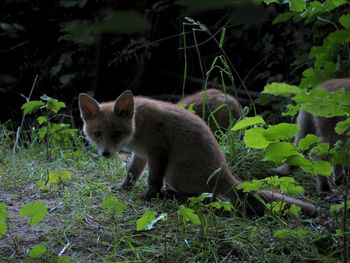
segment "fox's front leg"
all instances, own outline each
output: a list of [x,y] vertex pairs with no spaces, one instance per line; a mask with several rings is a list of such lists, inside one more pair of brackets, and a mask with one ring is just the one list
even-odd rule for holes
[[130,164],[128,168],[127,173],[125,177],[118,187],[121,189],[131,189],[135,182],[140,176],[144,169],[147,163],[147,160],[137,155],[133,154],[131,163]]
[[148,187],[148,189],[144,196],[145,199],[148,200],[152,198],[157,197],[158,194],[161,194],[161,190],[162,188],[166,170],[167,164],[167,158],[165,154],[159,153],[160,154],[155,154],[150,158],[148,163],[149,165]]

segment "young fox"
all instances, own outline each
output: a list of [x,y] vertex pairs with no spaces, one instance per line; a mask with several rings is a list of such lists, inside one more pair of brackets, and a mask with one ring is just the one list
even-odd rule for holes
[[[203,120],[197,116],[175,105],[142,97],[133,97],[132,91],[125,91],[113,102],[99,104],[96,100],[86,94],[79,94],[79,106],[84,125],[83,130],[88,140],[96,145],[100,154],[105,157],[109,157],[117,151],[123,148],[133,152],[133,158],[126,175],[119,187],[126,189],[131,188],[144,169],[147,163],[149,167],[148,188],[144,196],[147,200],[154,197],[160,192],[164,181],[172,192],[187,195],[196,195],[206,192],[212,192],[216,195],[221,195],[226,197],[236,204],[246,204],[247,210],[260,215],[264,213],[265,207],[254,194],[246,194],[234,188],[241,182],[228,170],[225,158],[218,145],[213,134]],[[296,204],[302,207],[303,212],[311,216],[315,211],[315,207],[309,203],[283,195],[266,191],[259,191],[255,193],[262,199],[267,202],[283,200],[289,204]]]
[[187,106],[194,104],[193,108],[196,114],[204,120],[209,125],[210,129],[214,132],[220,129],[226,130],[229,126],[232,118],[238,119],[240,117],[241,107],[239,103],[236,98],[230,95],[224,93],[219,90],[215,89],[208,89],[185,97],[177,103],[180,105],[184,104]]
[[[301,110],[297,117],[297,123],[301,128],[299,132],[295,137],[294,144],[297,145],[300,140],[308,134],[314,134],[320,137],[322,142],[329,143],[330,147],[331,147],[335,144],[337,140],[344,139],[335,132],[335,126],[337,122],[338,122],[344,119],[341,117],[326,118],[315,116],[308,112]],[[345,88],[345,89],[350,91],[350,79],[334,79],[323,83],[318,86],[324,88],[330,91],[335,91],[341,88]],[[332,187],[329,183],[328,178],[324,176],[317,176],[317,191],[321,193],[324,192],[331,192]],[[277,168],[277,172],[281,174],[286,175],[291,173],[292,167],[287,164]],[[342,169],[343,168],[338,165],[333,168],[333,175],[336,179],[341,177]]]

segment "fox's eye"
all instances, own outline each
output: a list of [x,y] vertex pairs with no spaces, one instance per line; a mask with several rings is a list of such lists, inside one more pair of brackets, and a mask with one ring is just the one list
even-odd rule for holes
[[95,131],[94,134],[95,137],[97,138],[101,137],[101,131]]
[[115,130],[117,131],[113,131],[113,137],[115,137],[116,138],[121,136],[121,131]]

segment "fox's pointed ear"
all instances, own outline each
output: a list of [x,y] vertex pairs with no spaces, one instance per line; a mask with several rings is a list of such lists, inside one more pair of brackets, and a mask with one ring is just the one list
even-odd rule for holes
[[85,120],[93,119],[97,117],[97,116],[100,112],[100,110],[98,102],[93,98],[87,94],[83,93],[79,94],[79,107],[82,119]]
[[113,109],[115,114],[120,117],[125,118],[132,118],[134,114],[134,102],[133,93],[129,90],[127,90],[121,94],[115,101]]

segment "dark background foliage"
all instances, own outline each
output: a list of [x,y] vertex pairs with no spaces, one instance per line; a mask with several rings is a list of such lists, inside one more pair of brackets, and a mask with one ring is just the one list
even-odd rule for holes
[[[4,122],[10,119],[16,122],[21,118],[21,106],[26,100],[20,95],[29,96],[36,74],[39,78],[33,90],[32,99],[38,99],[43,93],[66,102],[68,110],[77,116],[77,95],[81,92],[88,92],[101,101],[115,99],[124,89],[131,89],[135,94],[175,101],[182,93],[189,94],[203,87],[205,77],[200,69],[199,60],[202,62],[204,73],[209,69],[214,58],[224,53],[212,38],[219,40],[222,28],[227,28],[223,48],[236,71],[234,75],[236,88],[241,89],[244,84],[250,91],[261,91],[266,82],[277,81],[285,81],[291,83],[298,83],[302,72],[308,65],[309,61],[307,55],[311,46],[317,44],[327,33],[327,25],[321,24],[319,29],[316,24],[309,25],[287,22],[271,26],[271,20],[284,11],[284,6],[271,5],[267,6],[249,4],[245,1],[230,1],[234,3],[206,6],[207,1],[188,1],[185,5],[180,1],[92,0],[4,0],[0,4],[0,121]],[[206,26],[211,34],[197,30],[184,19],[186,15]],[[209,79],[215,82],[219,77],[219,72],[214,71]],[[116,13],[126,14],[125,19],[112,19]],[[186,63],[187,67],[185,90],[183,91],[184,69]],[[247,101],[245,94],[240,92],[240,98],[243,103]],[[183,53],[186,47],[186,61]]]

